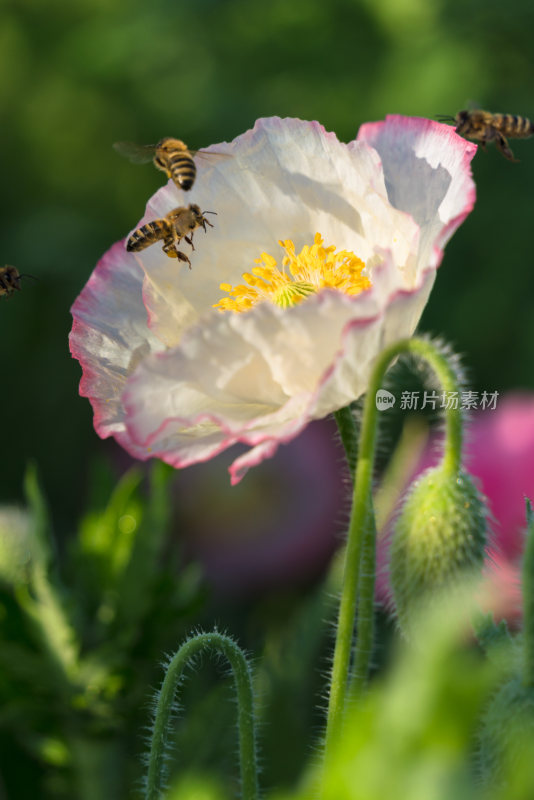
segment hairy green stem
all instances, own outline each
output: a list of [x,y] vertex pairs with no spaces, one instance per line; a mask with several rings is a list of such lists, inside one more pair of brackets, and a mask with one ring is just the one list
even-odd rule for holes
[[[325,743],[325,762],[329,762],[341,731],[347,704],[348,684],[353,635],[361,572],[365,572],[365,580],[361,589],[361,612],[358,627],[358,638],[362,645],[358,653],[355,692],[361,691],[366,683],[372,646],[373,622],[375,526],[371,502],[372,478],[376,438],[377,420],[376,394],[392,361],[404,352],[412,353],[426,360],[437,375],[444,392],[459,392],[457,375],[445,356],[430,341],[412,338],[402,340],[385,349],[379,356],[372,371],[365,403],[359,444],[352,506],[345,559],[345,565],[333,661]],[[461,463],[462,426],[461,410],[449,406],[446,410],[446,436],[443,463],[445,469],[457,472]],[[367,573],[372,564],[373,577]]]
[[232,668],[238,703],[238,725],[242,799],[247,800],[258,800],[258,790],[256,756],[255,723],[251,674],[246,657],[241,649],[229,636],[216,632],[198,634],[186,641],[179,649],[171,660],[158,697],[152,736],[145,800],[158,800],[163,796],[165,776],[164,771],[166,749],[175,696],[183,675],[184,668],[189,660],[201,651],[210,649],[222,652],[229,662]]
[[371,497],[369,497],[369,507],[363,535],[359,580],[360,584],[358,603],[358,632],[352,679],[350,685],[350,700],[356,700],[364,692],[368,677],[369,665],[374,643],[374,606],[376,562],[376,527]]
[[[368,396],[365,405],[357,463],[352,507],[346,549],[343,582],[339,611],[330,689],[325,746],[325,760],[328,762],[341,730],[346,703],[347,686],[358,592],[363,532],[367,513],[372,482],[372,469],[374,458],[376,419],[376,407],[374,401],[373,381],[371,382]],[[380,372],[380,383],[383,376]],[[372,397],[373,402],[368,401]]]
[[334,417],[336,421],[341,439],[344,449],[352,481],[354,481],[356,464],[358,449],[358,427],[355,420],[353,412],[349,405],[334,412]]

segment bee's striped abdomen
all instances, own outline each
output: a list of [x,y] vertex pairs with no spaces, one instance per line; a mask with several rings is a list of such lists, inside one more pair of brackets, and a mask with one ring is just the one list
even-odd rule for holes
[[168,156],[168,167],[172,180],[185,191],[191,189],[196,176],[196,167],[193,159],[188,152],[176,152]]
[[530,119],[518,115],[506,114],[495,115],[496,119],[496,127],[503,135],[512,138],[525,138],[531,136],[534,132],[534,126]]
[[160,240],[168,234],[168,224],[163,220],[155,220],[144,225],[134,231],[129,238],[126,247],[127,251],[139,251]]
[[520,132],[515,135],[522,137],[528,137],[534,135],[534,125],[531,120],[525,117],[518,117],[519,121],[518,125]]

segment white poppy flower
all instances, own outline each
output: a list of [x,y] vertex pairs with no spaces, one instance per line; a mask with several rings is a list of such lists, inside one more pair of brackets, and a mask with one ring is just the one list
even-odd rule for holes
[[474,205],[475,191],[469,165],[477,147],[456,135],[453,128],[424,119],[390,116],[383,122],[365,124],[355,141],[345,145],[315,122],[274,118],[259,120],[254,128],[231,142],[212,147],[232,157],[198,160],[196,184],[186,195],[170,181],[151,198],[140,224],[165,216],[171,209],[193,203],[218,215],[209,218],[215,227],[196,232],[193,252],[183,240],[179,247],[190,256],[192,267],[163,253],[160,241],[135,254],[127,252],[123,242],[115,244],[102,258],[73,307],[71,350],[84,369],[79,392],[90,399],[95,413],[95,428],[101,437],[114,436],[131,454],[140,459],[156,456],[178,468],[209,459],[239,441],[250,446],[230,467],[233,482],[316,419],[347,405],[365,392],[372,365],[380,351],[394,341],[413,334],[428,297],[447,241]]

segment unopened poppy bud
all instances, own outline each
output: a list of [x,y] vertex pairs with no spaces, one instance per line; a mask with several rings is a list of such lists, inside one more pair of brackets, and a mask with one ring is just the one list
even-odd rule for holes
[[410,489],[397,522],[392,540],[390,565],[392,586],[399,623],[404,633],[408,633],[413,616],[421,610],[432,594],[437,594],[482,566],[486,542],[487,512],[484,501],[469,475],[462,471],[455,473],[441,466],[426,470]]

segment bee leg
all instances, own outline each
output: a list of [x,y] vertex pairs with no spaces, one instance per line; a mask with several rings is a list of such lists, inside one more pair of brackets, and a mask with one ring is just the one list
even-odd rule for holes
[[195,248],[193,244],[193,234],[192,232],[189,236],[185,236],[183,237],[187,243],[191,246],[192,250],[195,250]]
[[165,240],[162,248],[168,257],[173,258],[177,258],[177,251],[174,240],[171,237]]
[[517,163],[519,160],[515,158],[508,144],[507,140],[501,133],[497,133],[495,138],[496,146],[505,157],[512,162]]
[[164,249],[168,256],[175,258],[181,261],[184,261],[188,263],[190,270],[191,268],[191,264],[190,260],[187,255],[178,249],[181,239],[186,237],[179,236],[175,231],[172,236],[167,239],[163,249]]
[[187,263],[190,270],[192,267],[191,262],[187,255],[184,253],[180,251],[176,250],[176,255],[179,260]]

